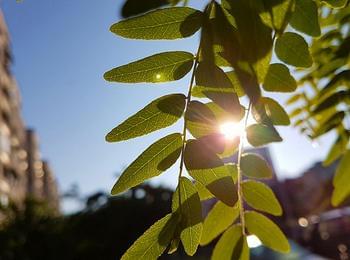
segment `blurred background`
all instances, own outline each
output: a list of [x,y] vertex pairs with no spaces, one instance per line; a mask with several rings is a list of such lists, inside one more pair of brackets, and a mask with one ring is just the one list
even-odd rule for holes
[[[106,83],[101,76],[110,68],[162,51],[175,50],[195,51],[199,36],[172,42],[154,42],[130,41],[116,37],[107,29],[123,16],[128,16],[166,3],[161,0],[135,11],[133,1],[125,1],[41,0],[20,2],[4,0],[0,3],[2,11],[0,21],[0,259],[118,259],[137,237],[141,235],[150,225],[170,211],[171,196],[177,182],[176,166],[146,184],[115,197],[110,197],[109,192],[120,172],[143,150],[167,132],[181,130],[181,122],[151,135],[122,143],[109,144],[104,141],[105,134],[112,128],[155,98],[166,93],[185,92],[188,77],[176,82],[149,86],[144,84],[127,85]],[[285,142],[254,150],[271,164],[276,176],[268,183],[277,195],[284,209],[284,216],[274,219],[290,238],[293,250],[290,255],[279,255],[257,244],[253,245],[253,259],[349,259],[348,252],[350,244],[350,213],[349,200],[337,209],[331,207],[332,179],[337,162],[326,168],[321,164],[334,137],[330,134],[323,138],[317,143],[312,143],[295,129],[288,127],[278,129]],[[194,259],[209,259],[214,243],[201,249]],[[163,259],[186,259],[185,253],[180,251]],[[204,215],[209,211],[215,201],[204,202]],[[205,3],[193,2],[195,7],[202,8]],[[272,96],[283,103],[286,97]]]

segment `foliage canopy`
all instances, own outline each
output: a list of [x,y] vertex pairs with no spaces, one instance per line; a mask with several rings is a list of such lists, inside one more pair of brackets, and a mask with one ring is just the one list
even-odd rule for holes
[[[345,185],[350,166],[346,149],[349,133],[344,126],[340,128],[346,112],[335,109],[336,104],[349,102],[348,90],[341,88],[350,78],[349,70],[338,71],[339,66],[349,66],[349,34],[344,35],[343,29],[334,29],[334,24],[349,22],[350,10],[346,0],[333,1],[295,0],[234,0],[210,1],[202,11],[187,7],[188,1],[175,0],[169,1],[136,1],[127,0],[123,10],[125,16],[141,14],[113,24],[110,30],[121,37],[146,40],[173,40],[191,36],[200,30],[200,40],[196,54],[180,51],[159,53],[115,68],[105,73],[104,77],[107,81],[127,83],[154,83],[178,80],[190,73],[190,80],[187,95],[179,94],[168,95],[157,99],[116,127],[107,136],[107,141],[116,142],[141,136],[171,125],[182,117],[184,126],[181,132],[168,135],[147,148],[123,173],[112,190],[112,194],[117,194],[135,186],[152,177],[160,174],[180,159],[178,185],[173,198],[172,212],[154,224],[127,250],[122,259],[133,259],[140,258],[155,259],[166,251],[170,254],[176,251],[181,242],[188,255],[194,255],[199,245],[204,245],[221,235],[212,254],[212,259],[249,259],[247,235],[256,235],[264,245],[284,254],[290,250],[288,241],[277,225],[258,211],[278,216],[282,214],[281,206],[270,187],[254,179],[272,178],[273,174],[267,162],[258,155],[244,153],[245,137],[253,148],[282,140],[275,125],[290,125],[289,116],[278,102],[264,95],[270,92],[296,92],[297,82],[289,71],[294,68],[306,74],[298,83],[313,82],[332,76],[332,80],[324,87],[306,107],[292,113],[293,117],[306,110],[309,117],[323,122],[311,136],[318,137],[334,128],[338,128],[339,136],[327,161],[329,163],[345,153],[334,181],[336,189],[333,200],[334,204],[339,204],[350,192],[349,185]],[[246,136],[242,134],[237,137],[237,141],[228,141],[219,130],[218,124],[229,119],[236,121],[243,120]],[[214,196],[218,201],[204,220],[202,216],[201,201]],[[324,46],[332,45],[334,39],[340,41],[335,52],[325,50]],[[233,165],[223,158],[238,154],[237,162]],[[288,103],[307,97],[305,93],[299,94]],[[313,40],[311,51],[308,45],[309,37],[320,37]],[[248,126],[247,122],[250,114],[256,122]],[[272,63],[273,54],[279,59],[280,63]],[[193,181],[183,176],[185,168]],[[254,210],[247,211],[245,202]],[[170,7],[147,11],[166,5]],[[327,17],[321,16],[326,12],[330,13]],[[131,8],[133,2],[135,10]]]

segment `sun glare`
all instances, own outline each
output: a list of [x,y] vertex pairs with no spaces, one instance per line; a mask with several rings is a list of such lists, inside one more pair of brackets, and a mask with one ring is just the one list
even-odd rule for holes
[[233,139],[237,137],[244,136],[245,134],[245,128],[243,122],[227,122],[220,125],[220,132],[228,139]]
[[261,246],[262,244],[260,240],[257,236],[253,235],[249,235],[248,237],[247,235],[247,243],[249,248],[255,248]]

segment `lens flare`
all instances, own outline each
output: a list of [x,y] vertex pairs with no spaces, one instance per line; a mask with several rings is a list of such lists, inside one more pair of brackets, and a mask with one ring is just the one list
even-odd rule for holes
[[245,128],[243,123],[241,122],[227,122],[220,125],[220,131],[225,137],[226,138],[231,140],[237,138],[235,137],[245,136]]

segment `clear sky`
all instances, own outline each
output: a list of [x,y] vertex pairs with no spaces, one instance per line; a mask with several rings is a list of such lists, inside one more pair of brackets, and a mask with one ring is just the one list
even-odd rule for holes
[[[105,134],[112,128],[155,98],[167,93],[184,92],[188,83],[188,77],[174,83],[156,84],[112,84],[104,81],[102,75],[109,69],[158,52],[172,50],[186,50],[194,52],[198,41],[198,35],[185,40],[175,41],[138,41],[122,39],[109,32],[109,25],[120,19],[119,12],[123,0],[25,0],[19,3],[14,0],[1,0],[1,4],[10,32],[14,62],[12,69],[22,93],[24,118],[27,125],[37,130],[40,138],[43,157],[49,160],[58,179],[61,190],[65,190],[73,183],[77,183],[83,193],[87,194],[98,189],[109,190],[114,183],[116,174],[127,165],[150,144],[171,131],[181,131],[181,122],[167,129],[142,137],[125,142],[111,144],[104,141]],[[280,178],[293,177],[308,167],[316,160],[323,159],[329,146],[330,138],[322,139],[320,147],[314,148],[308,140],[290,127],[280,127],[280,132],[285,141],[279,144],[273,145],[271,149]],[[176,167],[152,181],[174,187],[176,181]],[[269,95],[283,101],[287,95]]]

